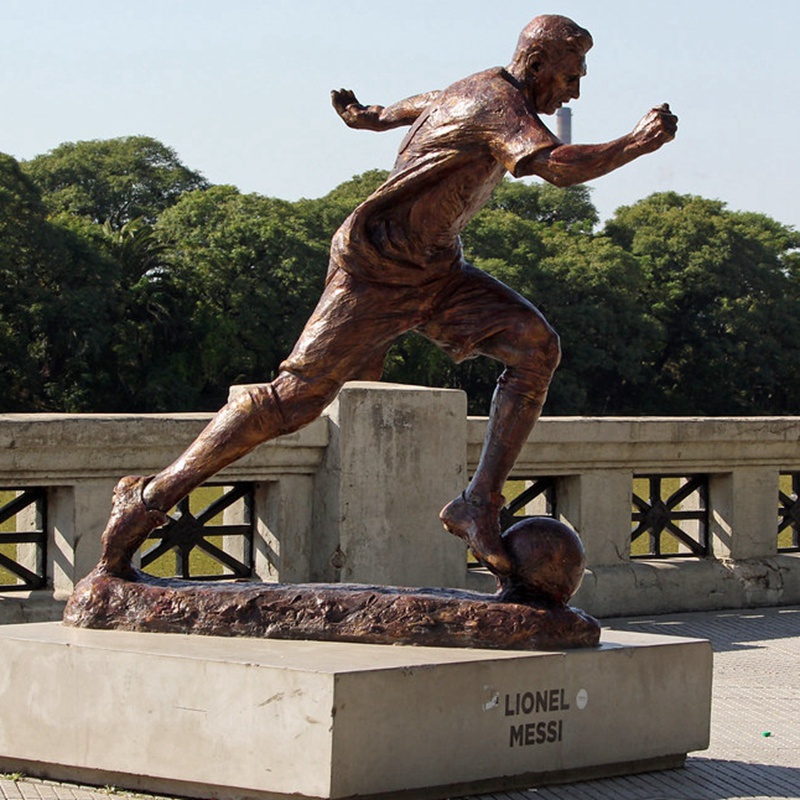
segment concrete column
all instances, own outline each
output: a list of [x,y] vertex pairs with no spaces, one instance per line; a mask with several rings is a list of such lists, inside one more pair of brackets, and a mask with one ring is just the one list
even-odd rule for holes
[[[696,512],[701,511],[702,503],[701,495],[697,492],[694,492],[677,505],[677,509],[683,511],[692,511]],[[696,520],[684,520],[677,524],[684,531],[693,539],[699,542],[702,538],[702,524]],[[678,540],[678,553],[683,554],[692,554],[691,547]],[[692,479],[688,478],[681,478],[679,482],[681,489]],[[711,516],[709,507],[708,511],[709,525]],[[707,503],[710,503],[710,499],[707,499]],[[709,544],[710,542],[710,530],[709,532]]]
[[256,523],[254,545],[255,575],[262,581],[297,582],[307,582],[311,580],[311,550],[316,545],[312,529],[314,478],[309,475],[296,475],[288,474],[278,480],[258,483],[254,487],[254,514]]
[[317,501],[312,569],[315,580],[421,586],[464,586],[466,579],[466,557],[463,543],[443,531],[437,515],[442,506],[460,492],[467,483],[466,456],[466,396],[460,391],[365,382],[348,383],[327,411],[330,427],[330,440],[324,463],[317,477]]
[[95,566],[100,556],[100,537],[110,514],[112,494],[116,481],[115,477],[95,480],[84,480],[67,487],[52,487],[49,491],[48,518],[49,534],[48,549],[49,573],[52,577],[54,596],[58,599],[66,598],[72,591],[75,584]]
[[[221,548],[224,552],[241,562],[245,563],[249,555],[244,537],[231,535],[226,535],[222,537]],[[243,500],[240,500],[235,503],[224,510],[222,516],[222,521],[224,525],[238,525],[247,524],[251,521],[246,511],[246,506]],[[229,491],[232,487],[228,485],[221,487],[223,492]]]
[[779,470],[768,467],[736,468],[731,472],[711,476],[709,480],[710,534],[713,554],[716,558],[736,560],[776,556],[777,550],[777,530]]
[[599,566],[618,565],[630,561],[632,473],[628,471],[602,470],[557,479],[557,506],[560,519],[577,530],[584,544],[587,557],[587,565],[590,569]]
[[[47,574],[46,567],[42,554],[42,550],[38,545],[30,543],[21,543],[16,545],[16,561],[23,567],[38,575]],[[16,514],[15,529],[19,532],[30,532],[43,530],[43,516],[40,512],[38,504],[32,504]],[[17,497],[23,494],[23,490],[16,492]],[[22,582],[19,578],[16,583],[21,584]]]

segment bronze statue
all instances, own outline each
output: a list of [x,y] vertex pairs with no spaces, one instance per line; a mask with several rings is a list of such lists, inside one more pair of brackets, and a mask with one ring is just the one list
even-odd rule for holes
[[540,119],[580,96],[580,80],[586,73],[585,55],[593,44],[590,33],[563,16],[538,16],[523,30],[511,63],[472,75],[444,89],[415,96],[387,107],[361,105],[351,90],[333,91],[333,106],[348,126],[378,131],[410,125],[388,180],[352,213],[334,236],[325,288],[318,305],[293,350],[271,383],[250,388],[225,406],[181,457],[153,478],[124,478],[116,488],[112,514],[104,534],[100,573],[121,577],[132,576],[131,557],[153,529],[167,522],[166,511],[197,486],[265,440],[296,430],[316,418],[347,380],[378,380],[388,347],[402,334],[413,329],[435,342],[456,361],[484,354],[505,364],[493,398],[488,429],[478,467],[466,490],[440,512],[445,529],[466,541],[477,558],[505,582],[515,569],[500,533],[499,516],[503,487],[521,448],[539,417],[560,353],[558,336],[530,302],[465,261],[458,235],[508,172],[517,177],[535,175],[560,187],[595,179],[674,139],[678,121],[665,104],[648,112],[631,132],[606,145],[563,145]]

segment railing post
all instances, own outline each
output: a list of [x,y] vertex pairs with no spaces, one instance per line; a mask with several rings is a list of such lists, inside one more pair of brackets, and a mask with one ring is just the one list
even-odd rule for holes
[[437,517],[442,506],[466,486],[466,396],[459,391],[365,382],[347,383],[326,413],[330,424],[330,439],[323,466],[317,476],[317,502],[313,551],[313,575],[315,580],[424,586],[464,586],[466,579],[466,555],[463,543],[444,532]]
[[112,495],[116,478],[80,480],[71,486],[55,486],[48,490],[48,523],[50,530],[48,545],[48,565],[56,599],[64,599],[72,592],[74,585],[94,567],[100,556],[100,537],[110,513]]
[[[35,574],[48,576],[49,572],[46,561],[48,547],[40,548],[36,543],[21,543],[16,545],[16,559],[19,564]],[[33,503],[16,514],[16,531],[39,531],[44,530],[47,537],[46,520],[47,513],[43,513],[39,503]],[[18,497],[24,494],[24,489],[17,492]]]
[[622,564],[630,561],[632,472],[625,470],[603,470],[586,472],[579,475],[559,478],[557,485],[557,505],[559,517],[578,531],[584,544],[589,568]]
[[255,485],[253,514],[255,518],[254,557],[254,570],[257,578],[264,581],[297,582],[307,582],[311,580],[311,551],[316,546],[312,529],[314,477],[307,475],[293,475],[289,474],[273,481],[260,482]]
[[[241,563],[246,563],[249,557],[247,543],[245,537],[238,535],[223,535],[220,549]],[[222,521],[224,525],[244,525],[250,523],[245,504],[241,501],[227,507],[223,512]],[[230,491],[232,484],[221,487],[224,492]],[[254,513],[254,509],[250,510]]]
[[777,552],[777,530],[779,475],[778,469],[767,467],[738,467],[727,473],[711,475],[709,482],[710,525],[713,554],[715,558],[736,560],[774,557]]

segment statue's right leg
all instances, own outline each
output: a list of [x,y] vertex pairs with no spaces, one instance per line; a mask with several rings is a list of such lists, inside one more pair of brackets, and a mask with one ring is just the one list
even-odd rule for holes
[[466,490],[442,509],[440,516],[446,530],[467,542],[478,560],[499,576],[509,575],[514,566],[501,538],[500,511],[504,503],[503,488],[519,454],[541,412],[552,376],[560,360],[559,338],[535,306],[491,276],[467,265],[449,281],[448,291],[436,305],[434,315],[420,330],[458,361],[480,353],[505,363],[506,369],[500,378],[492,402],[487,432],[478,466]]

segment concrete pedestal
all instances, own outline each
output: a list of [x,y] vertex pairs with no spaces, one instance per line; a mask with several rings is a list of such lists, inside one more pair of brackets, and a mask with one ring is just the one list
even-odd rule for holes
[[0,770],[201,797],[315,798],[388,797],[438,798],[680,765],[687,752],[708,747],[712,660],[710,645],[705,641],[607,631],[599,649],[530,653],[242,639],[70,629],[56,623],[4,626],[0,631]]

